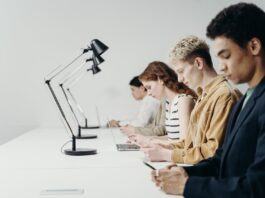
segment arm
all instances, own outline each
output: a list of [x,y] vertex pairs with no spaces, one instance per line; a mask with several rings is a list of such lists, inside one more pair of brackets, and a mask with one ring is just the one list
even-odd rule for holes
[[136,118],[130,122],[130,125],[137,127],[144,127],[148,125],[152,119],[152,118],[156,117],[154,115],[156,114],[159,108],[160,104],[161,103],[157,100],[149,96],[145,96],[145,97],[142,102],[143,102],[139,110],[139,112]]
[[193,108],[195,104],[193,99],[190,97],[181,97],[178,102],[179,120],[179,125],[180,139],[185,139],[187,135],[187,130],[190,118],[190,115]]
[[185,197],[205,197],[206,194],[209,197],[227,197],[225,198],[234,197],[265,197],[265,190],[264,186],[265,182],[265,130],[263,125],[257,143],[257,147],[255,157],[252,164],[249,167],[244,175],[219,179],[212,177],[195,177],[191,176],[188,180],[185,187],[184,194]]
[[[224,94],[216,100],[213,112],[209,112],[209,120],[207,120],[207,123],[201,123],[197,125],[201,125],[210,123],[205,134],[205,141],[197,143],[193,141],[192,143],[192,147],[185,147],[180,149],[178,148],[174,149],[172,153],[172,158],[175,163],[180,163],[195,164],[205,159],[212,157],[215,153],[217,148],[221,145],[225,131],[228,117],[231,110],[236,101],[230,94]],[[198,133],[202,133],[200,130]],[[185,145],[188,146],[190,145]]]
[[160,107],[153,122],[149,125],[146,127],[135,127],[135,132],[143,135],[150,136],[161,136],[166,134],[165,129],[165,102],[161,102]]

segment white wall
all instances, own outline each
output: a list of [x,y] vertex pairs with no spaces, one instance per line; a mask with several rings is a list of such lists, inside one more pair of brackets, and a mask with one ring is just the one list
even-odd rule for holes
[[[170,49],[178,39],[184,36],[194,34],[205,39],[205,30],[210,20],[224,7],[238,1],[188,0],[144,0],[140,1],[122,0],[47,0],[41,1],[33,0],[1,0],[0,13],[1,26],[0,35],[0,89],[1,93],[0,114],[0,144],[32,128],[40,126],[61,126],[58,116],[58,112],[47,88],[44,84],[44,76],[61,63],[63,65],[79,54],[81,48],[86,46],[91,39],[98,38],[107,44],[111,48],[103,56],[106,61],[101,66],[102,72],[95,76],[89,74],[76,85],[73,91],[92,122],[95,121],[95,108],[96,104],[104,121],[107,117],[118,118],[131,117],[136,111],[137,103],[129,96],[128,81],[135,75],[139,74],[146,66],[150,62],[154,60],[161,60],[167,62],[168,54]],[[265,10],[265,1],[253,1]]]

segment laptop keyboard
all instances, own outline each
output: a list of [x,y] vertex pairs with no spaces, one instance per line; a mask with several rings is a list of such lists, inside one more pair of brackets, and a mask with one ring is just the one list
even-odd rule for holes
[[120,151],[136,151],[140,150],[140,146],[139,146],[135,144],[116,144],[117,150]]

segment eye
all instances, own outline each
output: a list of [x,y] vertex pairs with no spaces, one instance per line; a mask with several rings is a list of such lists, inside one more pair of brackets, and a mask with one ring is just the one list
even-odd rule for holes
[[182,74],[183,72],[183,70],[178,70],[177,73]]
[[223,53],[222,56],[223,59],[229,59],[231,55],[231,54],[227,52],[228,53]]
[[229,59],[230,58],[230,54],[223,57],[225,59]]

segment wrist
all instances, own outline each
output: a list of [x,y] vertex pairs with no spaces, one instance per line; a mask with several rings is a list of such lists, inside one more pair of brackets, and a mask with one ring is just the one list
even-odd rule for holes
[[172,161],[172,157],[171,157],[172,155],[172,151],[167,149],[163,148],[163,154],[165,162],[166,161],[170,161],[168,162]]

